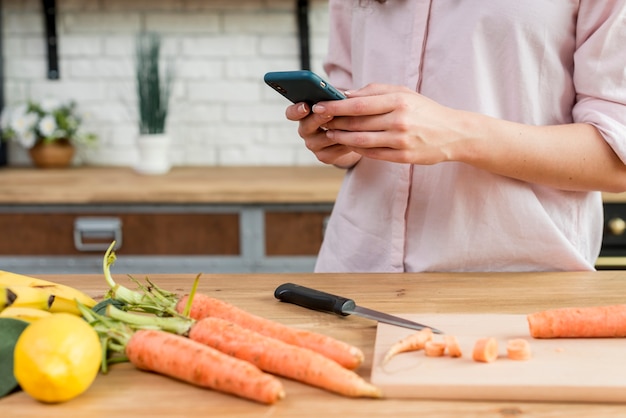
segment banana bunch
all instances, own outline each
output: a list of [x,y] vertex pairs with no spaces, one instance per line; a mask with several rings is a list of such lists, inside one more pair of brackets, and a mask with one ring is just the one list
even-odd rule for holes
[[0,270],[0,317],[11,317],[24,320],[29,322],[56,312],[65,312],[80,316],[81,314],[76,304],[76,300],[89,307],[97,305],[95,300],[79,290],[65,285],[31,277],[8,272]]

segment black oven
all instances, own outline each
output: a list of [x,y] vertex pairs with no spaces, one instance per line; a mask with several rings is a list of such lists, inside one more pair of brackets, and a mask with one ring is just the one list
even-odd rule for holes
[[604,205],[604,231],[600,255],[596,264],[596,269],[626,269],[626,201],[622,202],[615,198],[609,199],[605,198]]

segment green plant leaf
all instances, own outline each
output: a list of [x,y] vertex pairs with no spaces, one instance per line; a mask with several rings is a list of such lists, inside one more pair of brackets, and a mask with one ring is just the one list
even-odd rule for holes
[[19,386],[14,376],[13,368],[14,362],[14,349],[17,341],[22,332],[30,323],[12,318],[0,318],[0,398],[9,394],[15,390]]

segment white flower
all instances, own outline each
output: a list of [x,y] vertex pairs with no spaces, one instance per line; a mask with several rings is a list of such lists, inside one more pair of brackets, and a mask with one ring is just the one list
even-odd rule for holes
[[33,147],[35,145],[37,138],[35,134],[31,129],[27,131],[17,135],[16,138],[19,144],[23,147],[29,149]]
[[36,123],[38,118],[37,114],[31,112],[23,114],[20,114],[20,112],[16,112],[11,122],[10,126],[17,135],[20,136],[29,131],[32,131]]
[[40,120],[38,125],[38,129],[42,136],[47,137],[52,137],[57,129],[57,125],[55,117],[51,115],[46,115]]

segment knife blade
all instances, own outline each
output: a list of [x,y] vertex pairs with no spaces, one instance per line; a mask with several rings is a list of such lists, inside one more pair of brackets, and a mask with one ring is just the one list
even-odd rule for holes
[[292,283],[283,283],[275,289],[274,296],[281,301],[294,304],[311,309],[325,312],[329,312],[344,316],[352,314],[384,323],[411,329],[418,330],[429,328],[436,334],[442,334],[443,332],[435,328],[402,318],[356,305],[354,300]]

